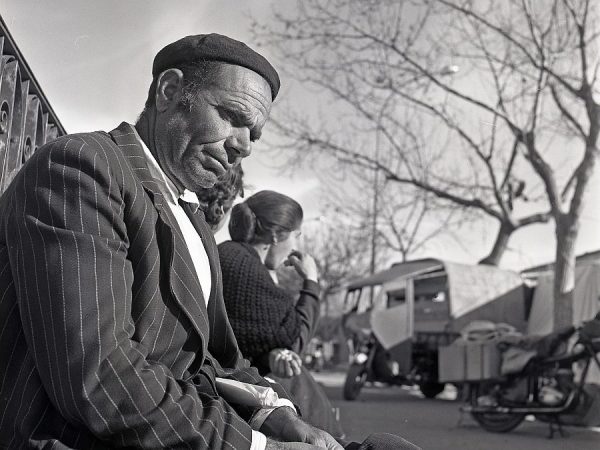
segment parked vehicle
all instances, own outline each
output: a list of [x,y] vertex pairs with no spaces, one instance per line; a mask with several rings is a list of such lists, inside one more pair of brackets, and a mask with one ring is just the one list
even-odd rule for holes
[[[534,415],[537,419],[550,422],[550,436],[557,430],[561,432],[562,418],[583,406],[586,399],[586,384],[591,367],[595,364],[600,370],[600,312],[594,319],[577,328],[573,327],[553,333],[545,338],[544,347],[552,354],[532,358],[521,372],[497,379],[478,382],[469,382],[469,404],[462,407],[462,411],[469,412],[482,428],[491,432],[508,432],[519,426],[527,415]],[[565,350],[571,337],[576,337],[576,344],[569,350]],[[582,368],[578,382],[574,369],[578,365]]]
[[[409,349],[412,353],[410,357],[414,362],[413,366],[409,372],[405,373],[401,372],[399,363],[381,345],[372,332],[368,337],[362,340],[352,358],[344,384],[343,395],[346,400],[356,400],[363,386],[368,382],[381,382],[393,385],[417,385],[425,397],[433,398],[444,390],[445,385],[437,381],[437,359],[430,355],[435,351],[422,342]],[[446,339],[452,339],[449,335]]]
[[[425,397],[433,398],[445,388],[438,378],[438,349],[454,340],[461,328],[471,321],[477,319],[500,320],[523,330],[525,323],[525,310],[526,288],[519,274],[489,266],[471,266],[433,259],[424,259],[395,265],[387,270],[349,284],[345,302],[352,311],[346,315],[344,326],[353,343],[354,350],[344,386],[344,397],[349,400],[356,399],[365,383],[376,381],[391,384],[418,385]],[[376,291],[372,301],[364,302],[371,290]]]

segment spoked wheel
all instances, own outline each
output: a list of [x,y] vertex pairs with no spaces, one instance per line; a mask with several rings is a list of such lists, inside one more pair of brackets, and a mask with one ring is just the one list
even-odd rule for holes
[[[504,413],[482,412],[471,412],[472,416],[479,425],[488,432],[503,433],[508,432],[514,429],[521,424],[525,418],[525,414],[519,413]],[[494,403],[495,396],[494,391],[498,388],[495,383],[486,383],[478,385],[470,385],[471,404],[479,403],[480,399],[487,398]]]
[[486,431],[498,433],[503,433],[511,431],[521,424],[525,417],[525,414],[507,413],[476,413],[471,413],[473,417]]
[[343,390],[343,395],[344,399],[351,401],[356,399],[358,396],[367,379],[367,370],[365,364],[351,364],[348,370]]

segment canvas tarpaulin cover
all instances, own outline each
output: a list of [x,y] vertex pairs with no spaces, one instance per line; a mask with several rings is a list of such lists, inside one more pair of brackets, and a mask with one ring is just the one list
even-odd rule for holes
[[[600,309],[600,263],[589,263],[576,266],[575,273],[575,282],[573,300],[573,325],[579,325],[585,321],[591,320]],[[553,310],[554,306],[553,289],[553,271],[538,277],[529,319],[528,334],[537,335],[549,334],[554,328]],[[600,384],[600,370],[592,364],[588,377],[588,382]]]
[[487,265],[468,265],[444,262],[449,282],[450,313],[453,318],[458,318],[492,301],[497,299],[523,285],[523,280],[518,273]]
[[[575,272],[575,283],[573,299],[573,324],[578,325],[585,321],[592,319],[600,309],[600,263],[577,266]],[[531,334],[548,334],[554,329],[553,310],[554,306],[553,291],[553,272],[539,276],[534,294],[527,332]]]
[[[479,319],[493,320],[497,317],[506,322],[515,324],[523,321],[523,297],[520,288],[524,285],[520,274],[492,266],[482,265],[469,265],[449,262],[433,260],[429,267],[407,273],[383,283],[383,288],[381,294],[407,288],[407,280],[435,271],[443,269],[448,279],[449,307],[450,314],[449,323],[463,317],[467,321]],[[374,331],[379,340],[385,343],[384,347],[388,348],[410,337],[413,331],[411,312],[407,309],[410,302],[406,304],[385,310],[374,312],[371,319]],[[497,308],[491,309],[485,307],[498,299],[502,299]],[[467,324],[460,321],[456,323],[459,328]],[[482,317],[477,316],[477,309],[482,310]],[[450,324],[449,331],[455,328]],[[413,295],[407,292],[407,296]]]

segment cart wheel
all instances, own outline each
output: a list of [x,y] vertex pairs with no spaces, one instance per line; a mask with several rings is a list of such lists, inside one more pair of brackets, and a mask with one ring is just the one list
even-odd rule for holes
[[471,413],[473,417],[486,431],[498,433],[503,433],[508,432],[516,428],[524,420],[525,416],[524,414],[494,413]]
[[351,401],[356,399],[365,383],[367,378],[367,372],[365,364],[351,364],[348,370],[343,389],[343,395],[344,399]]
[[419,385],[420,390],[425,397],[430,399],[434,398],[444,390],[446,384],[432,381],[428,381]]

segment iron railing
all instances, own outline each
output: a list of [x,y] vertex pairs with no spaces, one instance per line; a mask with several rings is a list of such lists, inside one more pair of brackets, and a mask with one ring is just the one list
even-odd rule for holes
[[29,67],[15,43],[4,21],[0,18],[0,194],[4,191],[19,169],[38,147],[51,140],[66,133]]

